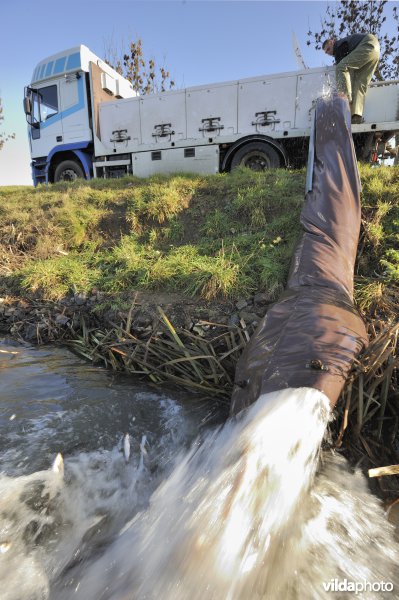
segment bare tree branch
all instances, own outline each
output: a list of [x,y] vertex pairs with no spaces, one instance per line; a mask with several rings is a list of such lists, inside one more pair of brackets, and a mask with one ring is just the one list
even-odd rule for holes
[[[2,149],[4,145],[8,140],[16,138],[14,133],[10,134],[6,134],[6,133],[0,130],[0,150]],[[2,104],[2,100],[0,97],[0,128],[4,119],[3,108]]]
[[164,66],[160,67],[157,66],[154,59],[145,59],[143,49],[142,39],[138,38],[137,40],[130,43],[129,50],[123,53],[123,56],[118,58],[117,52],[113,49],[108,47],[105,61],[119,73],[131,82],[135,91],[141,95],[162,92],[174,88],[175,84],[171,79],[170,72]]

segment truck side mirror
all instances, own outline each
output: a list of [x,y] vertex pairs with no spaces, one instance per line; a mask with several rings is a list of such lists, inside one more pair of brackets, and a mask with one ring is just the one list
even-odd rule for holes
[[25,96],[23,101],[24,111],[26,115],[31,115],[32,113],[32,105],[31,100],[29,97]]

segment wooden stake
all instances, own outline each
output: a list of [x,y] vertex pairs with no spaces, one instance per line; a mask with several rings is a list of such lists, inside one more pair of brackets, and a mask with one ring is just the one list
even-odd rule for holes
[[380,468],[369,469],[368,474],[370,478],[373,477],[386,476],[391,475],[395,475],[399,474],[399,465],[390,465],[392,466],[378,467]]

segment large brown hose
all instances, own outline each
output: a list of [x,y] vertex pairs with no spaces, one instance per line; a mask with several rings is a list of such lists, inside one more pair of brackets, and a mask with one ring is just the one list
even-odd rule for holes
[[234,415],[254,402],[263,394],[285,388],[312,387],[325,393],[333,407],[337,401],[355,357],[367,343],[366,327],[353,305],[353,276],[360,226],[360,184],[351,132],[349,105],[345,98],[336,95],[328,99],[319,99],[316,104],[313,172],[311,189],[306,195],[301,217],[304,232],[295,252],[286,290],[280,300],[270,308],[258,327],[238,362],[230,412]]

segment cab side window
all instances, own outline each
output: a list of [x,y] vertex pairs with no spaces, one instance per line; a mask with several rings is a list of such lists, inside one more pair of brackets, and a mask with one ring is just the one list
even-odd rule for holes
[[58,113],[58,98],[57,85],[52,85],[47,87],[41,88],[38,90],[40,105],[40,120],[41,122],[45,121],[49,119],[53,116]]

